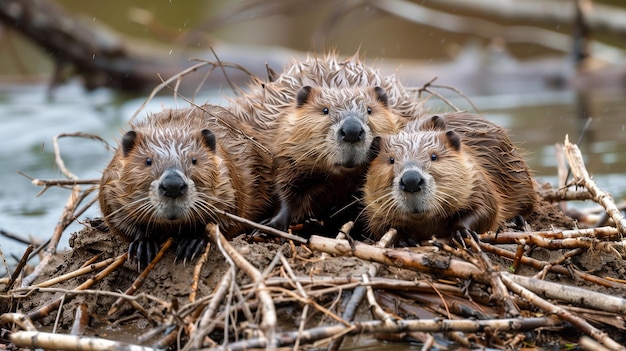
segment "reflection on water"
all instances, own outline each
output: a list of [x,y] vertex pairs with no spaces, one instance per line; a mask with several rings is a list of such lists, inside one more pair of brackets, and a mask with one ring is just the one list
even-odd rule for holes
[[[103,90],[86,94],[78,85],[71,84],[57,89],[52,100],[46,98],[46,88],[42,86],[0,88],[0,138],[2,145],[0,149],[0,229],[44,240],[50,237],[69,193],[66,189],[52,188],[39,197],[34,197],[41,189],[31,185],[29,180],[16,173],[22,171],[35,178],[58,179],[62,177],[55,165],[51,141],[57,133],[78,131],[97,134],[112,144],[128,119],[143,102],[143,97],[128,98]],[[486,117],[510,130],[514,141],[527,151],[527,158],[537,177],[553,181],[556,174],[553,144],[562,142],[567,134],[574,143],[578,139],[585,121],[576,116],[577,96],[572,93],[563,92],[507,96],[478,97],[471,99]],[[619,96],[604,93],[589,97],[588,108],[593,119],[580,147],[585,157],[588,168],[602,189],[611,192],[617,199],[626,195],[626,129],[626,106]],[[82,179],[97,178],[112,154],[100,144],[89,139],[61,139],[60,145],[66,166]],[[156,111],[165,106],[177,106],[171,97],[153,99],[146,111]],[[2,240],[2,250],[7,254],[21,255],[25,247],[8,240]],[[222,98],[217,94],[197,100],[223,104]],[[95,205],[83,217],[99,216],[99,209]],[[75,223],[68,232],[75,231],[81,226]],[[67,247],[66,238],[60,248]],[[464,106],[460,99],[456,105]],[[181,107],[186,104],[179,100]]]

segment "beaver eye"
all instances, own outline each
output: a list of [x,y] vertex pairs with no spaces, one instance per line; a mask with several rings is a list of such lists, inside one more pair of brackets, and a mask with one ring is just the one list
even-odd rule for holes
[[367,113],[370,114],[372,113],[372,109],[369,107],[367,107]]
[[150,158],[146,158],[145,164],[148,166],[151,166],[152,164],[152,159]]
[[325,109],[324,107],[322,111],[325,115],[329,114],[329,109],[325,107]]
[[194,157],[192,157],[191,161],[194,166],[197,162],[197,159]]
[[394,157],[390,157],[389,159],[389,163],[392,164],[396,163],[395,162],[395,158]]
[[436,161],[438,160],[438,156],[434,153],[430,156],[431,161]]

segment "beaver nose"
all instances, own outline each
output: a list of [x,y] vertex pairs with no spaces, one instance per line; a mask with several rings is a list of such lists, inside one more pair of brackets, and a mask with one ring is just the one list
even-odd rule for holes
[[341,128],[340,132],[342,140],[351,143],[355,143],[360,141],[364,138],[365,132],[362,127],[362,123],[358,119],[354,118],[350,118],[344,122]]
[[406,192],[413,193],[421,191],[424,184],[424,179],[419,172],[415,171],[406,171],[402,176],[400,180],[400,189]]
[[187,189],[187,185],[182,177],[178,173],[174,172],[169,172],[161,182],[159,186],[159,191],[161,195],[167,197],[176,198],[184,195]]

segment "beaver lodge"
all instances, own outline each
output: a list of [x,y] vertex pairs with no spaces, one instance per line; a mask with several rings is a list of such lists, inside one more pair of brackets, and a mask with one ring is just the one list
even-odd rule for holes
[[[457,244],[435,240],[421,247],[393,247],[395,230],[380,234],[379,242],[351,238],[352,222],[348,220],[334,238],[314,234],[307,238],[297,235],[301,226],[291,226],[291,234],[275,230],[267,237],[239,236],[229,242],[214,224],[207,227],[212,240],[200,257],[190,262],[176,262],[169,239],[146,269],[140,271],[127,257],[128,243],[102,229],[100,219],[81,219],[81,213],[96,200],[88,201],[100,180],[79,180],[65,168],[55,144],[58,164],[68,180],[33,180],[33,185],[45,187],[62,186],[70,192],[62,215],[47,245],[36,248],[29,246],[18,265],[10,269],[11,275],[0,280],[1,334],[5,349],[32,348],[77,350],[172,349],[243,350],[269,348],[352,348],[367,346],[373,339],[403,344],[419,342],[424,349],[481,348],[508,349],[570,347],[599,350],[625,350],[626,338],[626,266],[624,259],[626,220],[610,196],[597,187],[586,171],[579,148],[565,137],[559,160],[562,185],[536,185],[540,203],[527,221],[529,230],[480,233]],[[71,234],[71,251],[57,253],[56,246],[69,223],[77,219],[85,225],[81,231]],[[598,204],[597,210],[571,219],[567,201],[590,200]],[[184,71],[156,89],[160,89],[185,77]],[[28,262],[39,252],[40,261],[34,267]],[[427,85],[420,91],[430,92]]]

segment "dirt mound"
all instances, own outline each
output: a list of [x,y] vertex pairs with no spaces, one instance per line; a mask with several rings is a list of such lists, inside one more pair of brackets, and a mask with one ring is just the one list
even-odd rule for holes
[[[452,323],[483,323],[475,331],[465,328],[464,336],[451,340],[460,345],[501,345],[515,338],[541,346],[576,342],[581,333],[571,325],[545,315],[540,303],[523,295],[503,295],[492,280],[496,272],[516,270],[517,275],[502,274],[502,279],[536,275],[548,266],[537,281],[557,283],[562,291],[572,286],[584,287],[589,294],[624,296],[626,272],[624,260],[612,246],[570,247],[555,236],[563,230],[577,231],[577,223],[548,202],[543,202],[528,220],[532,234],[511,231],[481,235],[483,256],[470,240],[468,249],[454,249],[446,243],[414,248],[385,249],[357,242],[312,236],[308,244],[265,242],[243,235],[228,243],[236,253],[230,254],[214,241],[205,261],[177,262],[170,249],[149,273],[136,293],[113,313],[109,312],[123,292],[133,285],[140,274],[134,262],[124,261],[127,244],[115,236],[89,226],[70,237],[71,250],[54,255],[31,287],[11,290],[12,299],[0,299],[4,311],[20,311],[36,321],[43,331],[55,325],[56,333],[67,333],[77,326],[77,310],[91,317],[82,326],[82,335],[91,335],[129,343],[176,347],[175,341],[205,347],[216,346],[229,338],[232,349],[268,346],[265,336],[272,332],[288,346],[299,337],[302,342],[327,337],[332,339],[343,322],[379,339],[394,340],[424,340],[425,335],[414,330],[445,331],[444,327],[417,327],[410,323],[436,323],[443,318]],[[551,301],[566,313],[582,313],[619,342],[626,342],[622,333],[626,327],[616,313],[551,297]],[[49,285],[43,282],[86,267],[95,267],[100,262],[105,262],[93,271]],[[517,327],[510,326],[492,334],[496,339],[485,342],[485,327],[500,328],[498,323],[512,320],[519,322]],[[533,236],[552,238],[552,247],[522,242]],[[371,287],[370,310],[354,297]],[[237,253],[259,272],[256,276],[239,264]],[[385,316],[409,326],[395,328],[380,321]],[[83,283],[100,279],[81,293],[74,290]],[[63,299],[60,308],[45,310],[52,301]],[[124,262],[103,276],[102,267],[113,267],[115,261]],[[266,326],[270,311],[276,317],[275,326]],[[273,306],[264,305],[263,294],[268,295]],[[227,279],[235,270],[236,276],[234,282]],[[556,332],[537,331],[548,327]],[[353,308],[352,317],[345,313]],[[512,242],[507,236],[518,236]]]

